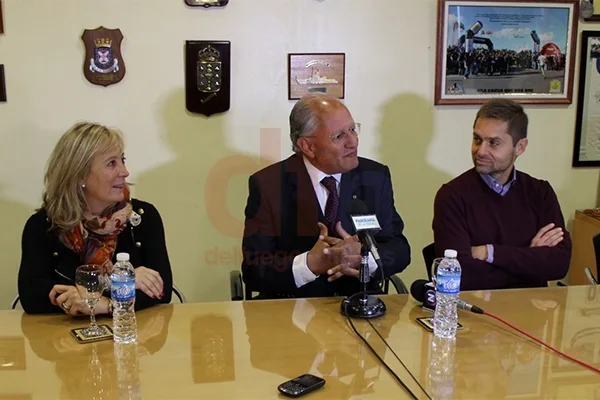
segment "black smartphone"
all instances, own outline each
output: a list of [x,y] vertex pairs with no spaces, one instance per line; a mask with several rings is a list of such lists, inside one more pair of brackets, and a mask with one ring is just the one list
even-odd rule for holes
[[309,393],[325,385],[325,381],[323,378],[310,374],[305,374],[283,383],[278,386],[278,390],[283,394],[290,397],[299,397]]
[[[428,331],[433,333],[433,318],[431,317],[422,317],[420,318],[416,318],[416,321]],[[463,325],[459,322],[457,322],[457,330],[463,329]]]

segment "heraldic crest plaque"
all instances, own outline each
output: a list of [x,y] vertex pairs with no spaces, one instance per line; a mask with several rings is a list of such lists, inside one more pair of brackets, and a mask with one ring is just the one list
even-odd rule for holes
[[227,111],[230,107],[230,41],[186,41],[186,59],[185,63],[186,73],[186,107],[188,111],[209,116],[213,114]]
[[123,37],[120,29],[108,29],[102,26],[93,30],[84,30],[82,37],[86,49],[83,68],[84,75],[90,83],[106,87],[106,86],[120,82],[125,75],[126,70],[120,48]]

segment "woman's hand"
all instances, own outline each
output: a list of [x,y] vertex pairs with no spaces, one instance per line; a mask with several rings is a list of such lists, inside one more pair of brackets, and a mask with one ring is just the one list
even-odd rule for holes
[[67,315],[75,316],[85,314],[89,314],[89,307],[82,300],[77,290],[74,286],[66,285],[54,285],[49,295],[50,300],[53,305],[61,307]]
[[[90,314],[89,306],[82,300],[77,290],[74,286],[64,285],[54,285],[49,295],[51,303],[62,308],[66,314],[73,316],[86,315]],[[109,306],[110,298],[102,297],[99,301],[94,309],[94,315],[104,314],[108,314],[109,310]]]
[[141,266],[136,268],[135,269],[135,283],[136,289],[141,290],[151,298],[160,299],[163,297],[163,292],[164,284],[162,279],[159,273],[151,269]]

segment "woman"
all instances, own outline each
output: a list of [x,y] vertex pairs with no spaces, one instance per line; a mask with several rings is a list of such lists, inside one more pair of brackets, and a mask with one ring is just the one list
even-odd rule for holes
[[[59,141],[50,157],[45,175],[45,188],[42,207],[27,220],[22,237],[22,255],[18,279],[18,288],[22,307],[26,313],[48,313],[63,312],[72,316],[90,313],[89,308],[82,300],[74,285],[76,267],[85,264],[100,264],[109,273],[119,251],[129,253],[131,262],[135,268],[136,294],[136,310],[171,301],[172,287],[172,275],[161,217],[153,205],[130,197],[130,191],[126,179],[129,174],[125,166],[123,137],[115,130],[94,123],[78,123],[68,130]],[[94,314],[112,314],[111,302],[105,293],[94,309]]]

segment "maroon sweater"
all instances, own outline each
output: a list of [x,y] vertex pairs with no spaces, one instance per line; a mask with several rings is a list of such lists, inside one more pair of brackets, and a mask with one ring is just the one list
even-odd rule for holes
[[[550,184],[546,181],[536,179],[527,174],[517,171],[516,181],[505,196],[495,193],[483,180],[475,170],[471,169],[441,187],[435,197],[433,225],[435,246],[437,256],[441,256],[446,248],[458,250],[458,259],[462,267],[461,290],[499,289],[510,288],[540,287],[547,286],[547,281],[562,279],[568,271],[571,254],[571,242],[557,198]],[[532,239],[542,227],[552,222],[564,230],[564,238],[556,247],[529,247]],[[471,247],[489,244],[494,245],[493,264],[471,258]]]

